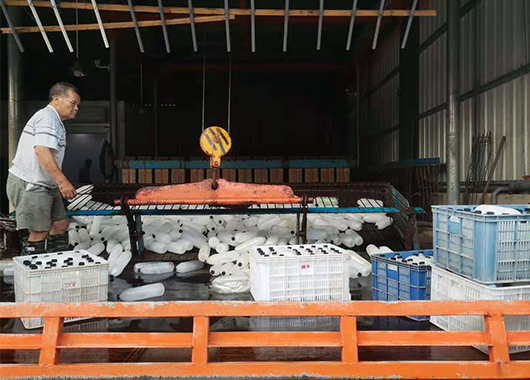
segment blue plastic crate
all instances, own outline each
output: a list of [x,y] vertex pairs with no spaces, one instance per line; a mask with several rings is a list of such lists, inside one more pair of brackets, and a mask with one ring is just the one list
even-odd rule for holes
[[[433,256],[433,250],[423,250],[421,251],[412,251],[378,254],[371,256],[372,264],[372,290],[373,300],[387,301],[410,300],[430,300],[430,292],[431,270],[430,265],[414,265],[391,260],[398,253],[405,259],[413,255],[421,252],[426,256]],[[429,316],[410,316],[409,318],[419,321],[424,321],[429,320]]]
[[523,212],[520,216],[506,215],[487,215],[474,213],[476,206],[433,206],[433,234],[434,260],[438,266],[468,278],[485,284],[522,282],[530,280],[530,205],[505,205]]

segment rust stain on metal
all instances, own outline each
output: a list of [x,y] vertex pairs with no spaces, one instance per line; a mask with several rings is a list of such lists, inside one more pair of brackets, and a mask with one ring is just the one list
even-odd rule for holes
[[[194,183],[153,187],[146,187],[137,191],[135,198],[126,200],[129,205],[186,204],[194,204],[198,205],[203,204],[214,206],[249,206],[255,204],[297,204],[302,202],[302,198],[295,196],[293,191],[290,187],[282,185],[268,185],[230,182],[222,179],[217,180],[218,186],[216,190],[211,189],[213,180],[209,179],[198,183]],[[119,204],[119,199],[114,203]]]

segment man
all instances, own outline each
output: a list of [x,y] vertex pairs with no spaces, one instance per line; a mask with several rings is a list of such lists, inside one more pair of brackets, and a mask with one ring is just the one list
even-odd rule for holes
[[35,113],[26,125],[21,136],[7,183],[7,194],[10,201],[16,210],[17,229],[29,229],[29,237],[22,242],[23,248],[23,254],[30,254],[59,251],[68,249],[68,238],[67,229],[69,224],[62,198],[71,199],[77,195],[75,189],[63,173],[61,169],[66,147],[66,132],[63,121],[75,118],[80,102],[79,92],[75,86],[65,82],[58,82],[50,89],[49,96],[50,103],[44,108]]

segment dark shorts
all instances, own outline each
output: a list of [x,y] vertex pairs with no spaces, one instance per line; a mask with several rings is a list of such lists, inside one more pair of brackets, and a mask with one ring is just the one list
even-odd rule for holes
[[59,221],[67,219],[66,211],[63,202],[62,196],[58,188],[50,188],[38,185],[30,184],[10,173],[7,182],[7,194],[10,201],[15,208],[16,214],[17,229],[28,229],[29,231],[40,232],[49,231],[53,222]]

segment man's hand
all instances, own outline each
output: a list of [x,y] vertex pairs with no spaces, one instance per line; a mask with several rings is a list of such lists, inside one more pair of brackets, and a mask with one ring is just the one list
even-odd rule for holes
[[76,189],[74,187],[69,181],[65,179],[63,182],[59,183],[59,189],[63,197],[68,200],[71,199],[75,198],[77,195]]
[[41,165],[50,175],[56,182],[62,195],[66,199],[71,199],[75,198],[77,194],[75,189],[68,179],[66,177],[58,166],[52,153],[50,148],[45,146],[35,146],[35,152],[39,161]]

